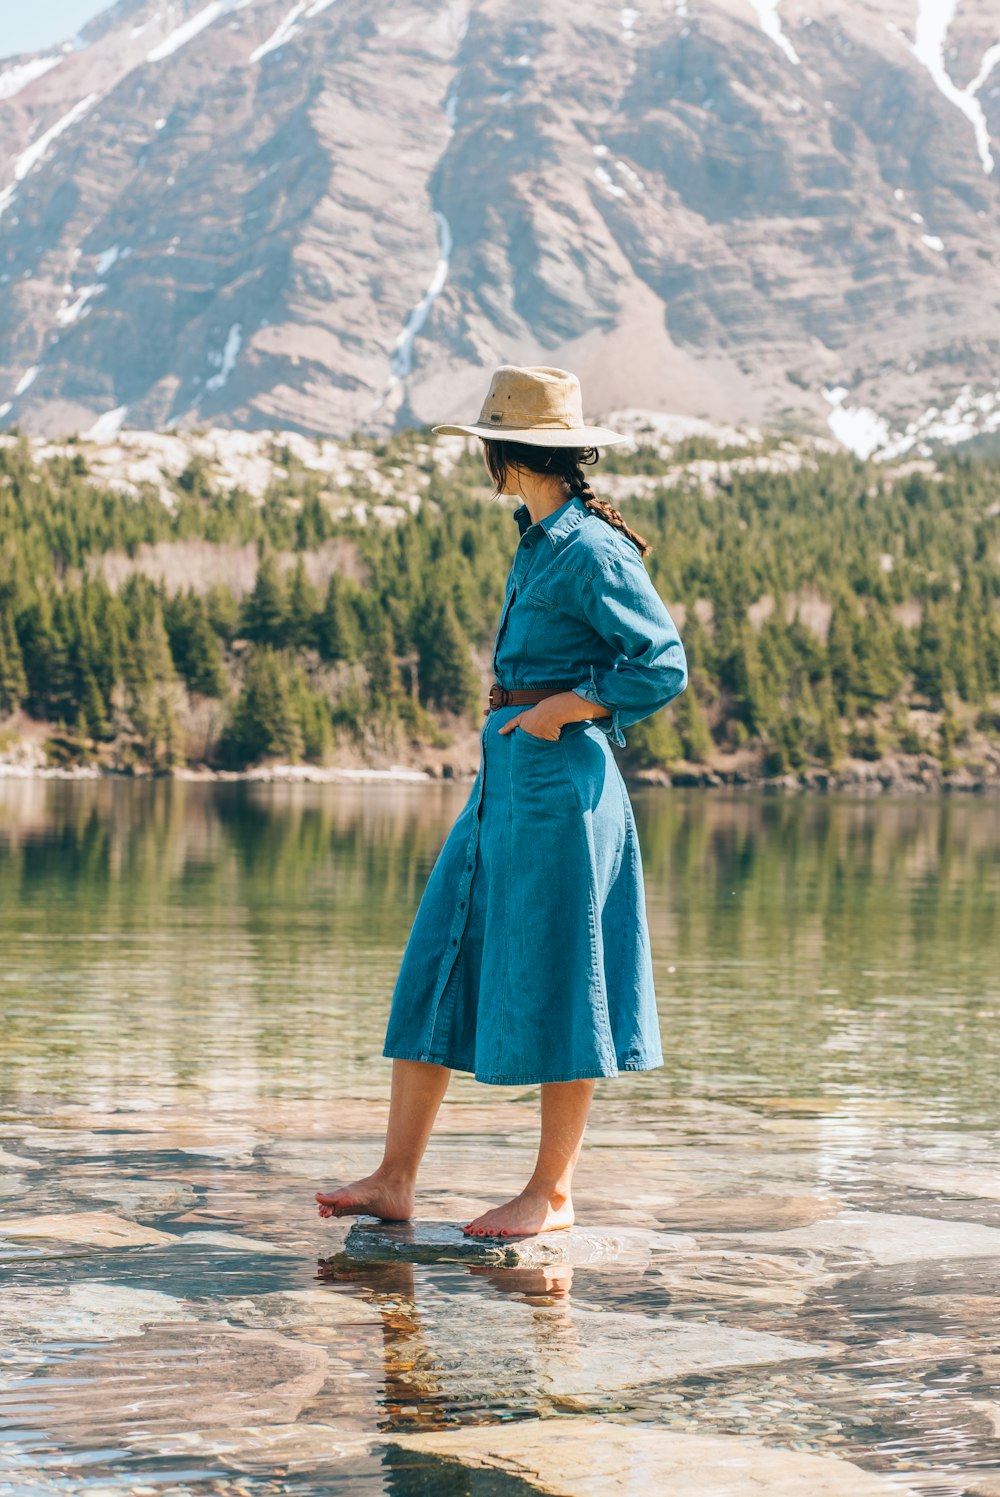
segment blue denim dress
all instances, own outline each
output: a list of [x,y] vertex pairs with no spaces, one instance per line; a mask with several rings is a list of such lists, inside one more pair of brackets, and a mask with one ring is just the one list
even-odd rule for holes
[[481,765],[470,794],[433,867],[411,930],[393,994],[384,1055],[447,1065],[493,1084],[538,1084],[650,1069],[662,1063],[638,842],[632,808],[608,740],[624,744],[623,729],[663,707],[687,685],[686,659],[675,625],[649,579],[636,545],[573,497],[537,524],[523,505],[513,514],[521,534],[510,572],[492,661],[496,680],[510,690],[562,685],[611,710],[611,717],[566,724],[558,740],[544,740],[521,728],[501,737],[498,728],[523,708],[513,706],[490,712],[481,731]]

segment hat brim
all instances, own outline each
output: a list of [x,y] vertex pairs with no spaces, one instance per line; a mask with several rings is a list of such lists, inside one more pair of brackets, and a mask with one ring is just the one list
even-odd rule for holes
[[467,425],[447,424],[431,427],[434,434],[451,435],[467,435],[493,441],[503,441],[543,447],[570,448],[602,447],[630,440],[627,436],[599,426],[584,426],[579,428],[535,427],[521,429],[501,428],[494,426],[474,424]]

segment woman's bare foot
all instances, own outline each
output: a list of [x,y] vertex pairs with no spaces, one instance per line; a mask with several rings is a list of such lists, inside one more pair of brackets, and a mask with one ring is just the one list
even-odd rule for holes
[[463,1228],[465,1235],[480,1236],[527,1236],[572,1226],[575,1220],[571,1196],[527,1186],[519,1195],[503,1205],[484,1213]]
[[387,1221],[401,1221],[411,1219],[415,1202],[413,1178],[393,1175],[386,1171],[376,1170],[372,1175],[327,1193],[317,1191],[315,1197],[321,1217],[338,1217],[350,1215],[372,1215]]

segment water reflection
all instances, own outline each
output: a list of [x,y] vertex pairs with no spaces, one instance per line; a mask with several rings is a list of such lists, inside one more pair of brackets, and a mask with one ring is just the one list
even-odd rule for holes
[[[637,794],[667,1067],[601,1086],[578,1181],[582,1219],[637,1233],[637,1253],[603,1268],[358,1262],[344,1251],[344,1227],[315,1218],[311,1191],[370,1164],[384,1123],[387,1066],[379,1057],[389,997],[411,918],[440,843],[466,794],[464,787],[0,783],[0,1491],[192,1493],[522,1493],[535,1488],[503,1471],[480,1471],[387,1441],[509,1421],[598,1419],[629,1420],[653,1429],[710,1432],[851,1458],[936,1497],[959,1497],[997,1459],[995,1322],[1000,1309],[998,1148],[1000,808],[995,802],[730,799],[668,793]],[[458,1078],[429,1151],[420,1208],[426,1218],[459,1221],[520,1185],[536,1145],[536,1099],[530,1089],[485,1089]]]

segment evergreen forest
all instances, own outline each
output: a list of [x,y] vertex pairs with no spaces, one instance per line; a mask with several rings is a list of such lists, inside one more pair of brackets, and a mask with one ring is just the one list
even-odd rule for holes
[[[24,437],[0,445],[0,754],[33,729],[50,764],[93,762],[120,769],[167,771],[186,763],[238,770],[266,761],[404,763],[447,760],[450,745],[475,743],[508,565],[517,541],[511,501],[491,502],[478,452],[444,456],[425,433],[414,431],[383,441],[359,437],[347,445],[363,458],[345,489],[279,449],[280,471],[263,498],[217,483],[208,464],[195,456],[164,495],[153,485],[114,485],[91,474],[85,445],[69,443],[40,460]],[[656,587],[676,616],[691,665],[691,686],[669,709],[631,730],[622,762],[636,770],[742,765],[765,777],[840,772],[846,763],[909,755],[949,773],[992,774],[1000,765],[1000,460],[952,454],[892,469],[812,447],[772,462],[777,443],[741,452],[696,439],[666,452],[652,445],[607,454],[590,478],[596,493],[610,474],[611,500],[654,547],[646,562]],[[256,560],[250,585],[233,586],[224,559],[249,546]],[[159,565],[164,555],[198,558],[190,577]]]

